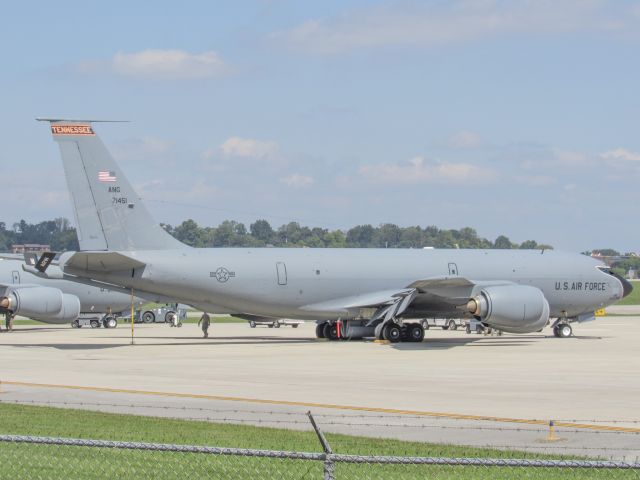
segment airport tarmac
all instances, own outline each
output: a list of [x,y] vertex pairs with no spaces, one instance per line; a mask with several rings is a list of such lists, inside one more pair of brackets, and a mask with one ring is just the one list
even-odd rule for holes
[[[316,340],[312,323],[297,328],[253,329],[244,324],[214,324],[206,341],[194,323],[178,329],[163,325],[135,325],[135,344],[130,346],[131,330],[126,324],[114,329],[72,329],[67,326],[19,326],[15,332],[0,334],[1,401],[46,404],[119,412],[246,423],[291,428],[309,428],[304,412],[311,410],[327,432],[543,451],[630,459],[640,456],[640,358],[637,347],[640,341],[640,318],[616,316],[574,326],[575,338],[556,339],[548,328],[540,334],[492,336],[468,335],[461,331],[428,330],[424,343],[380,344],[368,341],[334,342]],[[558,441],[548,441],[548,421],[555,420]]]

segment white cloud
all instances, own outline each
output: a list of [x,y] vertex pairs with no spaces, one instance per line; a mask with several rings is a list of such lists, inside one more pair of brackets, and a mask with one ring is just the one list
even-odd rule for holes
[[610,162],[622,163],[623,162],[640,162],[640,153],[635,152],[622,148],[617,148],[600,154],[600,157],[604,160]]
[[554,160],[565,165],[579,165],[587,163],[589,161],[588,156],[581,152],[565,150],[554,148],[552,151],[554,156]]
[[172,145],[170,141],[158,137],[146,136],[145,137],[133,138],[127,139],[119,143],[114,146],[114,156],[120,160],[143,160],[151,157],[156,162],[158,157],[164,155],[169,151]]
[[[229,137],[220,147],[220,149],[224,155],[229,156],[251,158],[263,158],[276,156],[279,150],[279,147],[277,143],[273,141],[263,141],[254,139],[237,137]],[[213,152],[208,151],[210,157]],[[208,155],[206,151],[204,155]]]
[[495,175],[493,171],[467,163],[428,162],[425,158],[419,156],[411,159],[407,163],[366,165],[362,166],[359,170],[360,175],[374,183],[389,184],[410,184],[433,183],[467,183],[471,182],[481,184],[492,180]]
[[82,73],[92,73],[99,72],[105,69],[119,75],[127,77],[160,80],[192,80],[218,77],[228,73],[232,70],[220,57],[215,51],[209,51],[198,53],[192,53],[179,49],[149,49],[138,52],[130,53],[118,52],[108,61],[90,61],[82,62],[78,67]]
[[365,7],[344,13],[332,18],[309,20],[289,30],[273,33],[270,38],[284,43],[292,48],[310,53],[327,54],[345,53],[352,50],[385,46],[418,46],[425,47],[470,40],[507,33],[531,32],[544,34],[582,30],[595,31],[633,32],[636,26],[632,20],[631,9],[610,0],[566,0],[562,1],[542,0],[512,0],[508,1],[488,0],[454,0],[456,1],[422,3],[404,2],[390,6]]
[[448,145],[453,148],[464,149],[471,149],[480,147],[483,143],[482,139],[480,135],[474,132],[468,131],[460,131],[449,138]]
[[301,188],[306,187],[312,185],[314,181],[313,177],[307,175],[299,174],[295,173],[282,178],[281,177],[281,182],[285,183],[288,186],[294,188]]

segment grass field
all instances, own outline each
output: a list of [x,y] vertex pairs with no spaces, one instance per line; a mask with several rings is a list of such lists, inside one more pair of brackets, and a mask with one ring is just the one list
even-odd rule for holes
[[[0,478],[264,478],[322,478],[322,463],[310,461],[254,458],[96,448],[0,443]],[[115,414],[56,408],[3,404],[0,410],[0,434],[11,434],[135,441],[276,450],[320,452],[321,448],[314,433],[271,428]],[[483,479],[506,478],[638,478],[638,471],[581,471],[522,468],[427,466],[408,465],[398,466],[368,464],[360,465],[338,464],[335,472],[336,478],[392,478],[466,478]],[[411,456],[485,457],[512,458],[549,458],[545,456],[518,452],[378,439],[332,434],[326,435],[335,453]]]

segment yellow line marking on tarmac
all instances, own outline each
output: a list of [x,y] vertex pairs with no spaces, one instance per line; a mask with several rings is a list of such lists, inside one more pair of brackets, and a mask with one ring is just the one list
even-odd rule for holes
[[[277,405],[320,408],[324,409],[345,410],[402,415],[407,415],[462,420],[485,421],[549,426],[549,421],[545,420],[463,414],[444,412],[435,412],[349,405],[326,404],[310,402],[265,399],[173,392],[163,392],[131,389],[53,384],[48,384],[12,381],[2,381],[2,385],[11,385],[27,387],[54,388],[99,392],[134,394],[142,395],[166,397],[199,399]],[[554,426],[559,427],[632,433],[640,433],[640,428],[556,421]]]

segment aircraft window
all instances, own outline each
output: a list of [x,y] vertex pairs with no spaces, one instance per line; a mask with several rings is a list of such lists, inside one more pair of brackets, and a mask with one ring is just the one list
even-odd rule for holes
[[611,267],[603,266],[597,266],[596,268],[601,271],[610,275],[613,275],[613,273],[610,268]]

